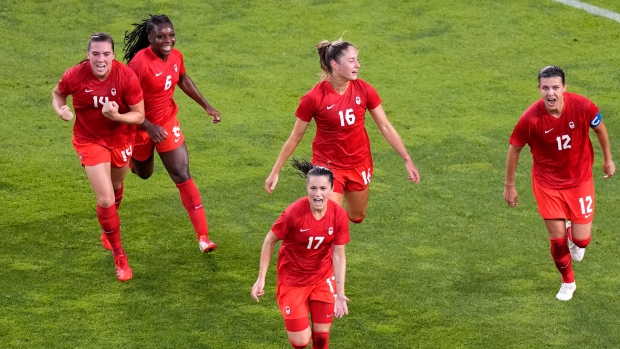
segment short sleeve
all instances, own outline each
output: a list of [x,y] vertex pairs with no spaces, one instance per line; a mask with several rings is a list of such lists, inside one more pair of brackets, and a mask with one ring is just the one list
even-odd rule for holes
[[179,50],[180,64],[180,68],[179,72],[181,76],[182,75],[186,74],[186,69],[184,63],[184,59],[183,55],[182,55]]
[[526,118],[521,117],[514,129],[511,135],[508,143],[514,146],[522,147],[526,145],[529,139],[528,134],[528,130]]
[[372,85],[368,84],[366,85],[367,97],[367,109],[370,110],[377,108],[382,102],[378,94]]
[[339,208],[337,216],[337,231],[336,236],[334,240],[334,245],[344,245],[350,241],[349,220],[346,211],[340,207]]
[[140,85],[139,81],[134,71],[130,69],[126,69],[127,73],[127,77],[125,80],[125,101],[129,106],[137,104],[143,100],[143,92]]
[[288,217],[289,209],[286,209],[279,217],[273,225],[271,229],[274,233],[280,240],[284,240],[288,234],[289,230],[290,232],[289,225],[290,225]]
[[317,108],[315,100],[311,95],[307,94],[301,98],[300,103],[297,110],[295,114],[298,118],[306,122],[310,122],[314,116],[316,112]]
[[73,92],[73,88],[72,83],[75,79],[74,78],[75,75],[77,70],[77,65],[66,70],[61,78],[58,83],[58,88],[61,94],[65,96],[71,95]]

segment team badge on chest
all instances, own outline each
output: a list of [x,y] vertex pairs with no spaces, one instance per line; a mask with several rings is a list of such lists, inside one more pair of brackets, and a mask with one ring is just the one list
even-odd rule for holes
[[574,122],[570,121],[572,122],[569,122],[569,127],[570,129],[574,129],[575,127]]
[[360,105],[361,104],[361,100],[359,96],[358,97],[357,95],[355,100],[357,105]]
[[112,96],[116,96],[117,91],[115,90],[117,89],[113,88],[111,90],[111,94]]

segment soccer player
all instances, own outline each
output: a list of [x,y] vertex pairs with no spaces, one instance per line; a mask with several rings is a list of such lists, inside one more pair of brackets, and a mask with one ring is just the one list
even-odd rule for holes
[[[260,296],[264,295],[265,278],[275,244],[282,239],[277,265],[277,275],[276,298],[285,323],[289,341],[295,349],[306,348],[312,338],[312,348],[319,349],[328,348],[329,334],[333,318],[348,314],[347,299],[345,292],[345,276],[346,268],[345,245],[350,239],[347,215],[344,209],[329,199],[334,185],[333,173],[325,167],[315,167],[307,172],[306,187],[308,196],[299,199],[289,206],[276,221],[267,235],[262,246],[258,278],[251,291],[252,297],[258,302]],[[312,318],[312,330],[308,318],[309,312]]]
[[187,74],[181,52],[174,48],[176,38],[173,24],[167,16],[163,15],[153,15],[135,26],[134,30],[125,36],[125,59],[129,66],[137,75],[144,93],[146,118],[137,131],[132,162],[132,171],[143,179],[147,179],[152,175],[154,166],[154,150],[156,149],[163,164],[179,191],[182,203],[187,211],[195,232],[200,250],[205,253],[215,250],[218,246],[209,239],[208,225],[200,193],[190,174],[188,152],[182,131],[177,117],[178,107],[173,98],[175,87],[179,86],[183,92],[204,108],[207,114],[212,116],[212,123],[219,123],[221,114],[210,105]]
[[121,244],[119,216],[117,210],[122,198],[124,180],[132,153],[132,144],[135,132],[135,124],[143,123],[144,117],[143,94],[136,76],[132,70],[115,60],[113,40],[109,34],[100,32],[90,36],[87,47],[87,59],[66,71],[52,93],[52,105],[55,111],[62,120],[70,121],[74,115],[66,104],[68,95],[72,95],[76,119],[73,129],[73,145],[94,191],[97,201],[97,216],[103,231],[103,235],[110,244],[114,260],[118,280],[125,281],[132,278],[132,272]]
[[310,121],[314,118],[317,128],[312,147],[312,164],[328,167],[334,174],[334,192],[331,199],[341,205],[344,196],[349,220],[355,223],[361,223],[365,217],[369,197],[368,186],[372,176],[373,168],[369,139],[364,125],[366,109],[368,110],[386,140],[404,160],[409,181],[419,183],[420,176],[399,135],[387,118],[381,104],[381,100],[372,86],[358,78],[359,67],[358,50],[350,43],[340,39],[334,42],[323,41],[317,46],[321,67],[323,71],[322,80],[303,96],[296,112],[296,121],[292,132],[282,148],[271,172],[265,182],[265,190],[271,194],[277,183],[280,170],[302,139]]
[[542,98],[531,105],[520,118],[510,138],[510,144],[507,156],[505,186],[503,196],[510,207],[517,207],[518,197],[514,182],[519,156],[523,147],[528,144],[533,157],[532,184],[539,211],[546,225],[550,241],[550,251],[556,266],[561,275],[562,283],[556,298],[563,301],[570,300],[577,289],[571,259],[580,262],[591,239],[591,231],[594,214],[594,188],[592,175],[593,157],[593,147],[589,137],[590,128],[594,131],[601,147],[604,159],[603,170],[606,179],[612,177],[616,169],[612,159],[607,131],[597,106],[585,97],[566,91],[565,75],[562,69],[556,66],[547,66],[538,73],[538,88]]

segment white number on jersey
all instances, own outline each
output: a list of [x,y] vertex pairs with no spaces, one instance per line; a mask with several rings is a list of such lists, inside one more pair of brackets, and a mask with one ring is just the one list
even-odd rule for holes
[[362,175],[364,182],[365,186],[366,185],[370,182],[371,178],[371,172],[369,167],[368,170],[369,171],[362,171],[361,175]]
[[320,246],[324,239],[324,237],[309,237],[309,242],[307,247],[308,249],[312,249],[312,245],[315,240],[316,240],[316,244],[314,247],[314,249],[318,249],[319,245]]
[[124,162],[127,162],[130,157],[131,157],[132,153],[132,146],[130,145],[129,147],[121,152],[121,156],[122,156]]
[[106,97],[99,96],[93,96],[94,106],[96,108],[103,107],[103,105],[109,101],[109,99],[106,95]]
[[348,125],[351,125],[355,123],[355,115],[352,108],[348,108],[344,114],[342,111],[339,111],[340,120],[341,122],[341,126],[345,126],[345,120]]
[[164,90],[168,90],[171,87],[172,83],[172,76],[170,75],[169,74],[166,78],[166,80]]
[[592,207],[593,201],[591,196],[587,196],[584,198],[579,198],[579,202],[581,207],[581,211],[583,215],[589,214],[593,212]]
[[[558,136],[556,139],[558,146],[558,150],[568,149],[572,148],[571,147],[570,143],[571,139],[569,135],[564,135],[561,137]],[[564,140],[564,142],[562,145],[562,140]]]
[[332,281],[333,279],[335,282],[335,276],[330,277],[332,278],[327,278],[326,281],[329,286],[330,290],[331,293],[333,294],[337,293],[334,291],[334,287]]

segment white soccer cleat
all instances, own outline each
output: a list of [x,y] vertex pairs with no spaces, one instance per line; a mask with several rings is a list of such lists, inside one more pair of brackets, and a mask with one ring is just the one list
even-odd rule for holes
[[571,223],[570,221],[566,221],[566,226],[568,238],[568,245],[571,257],[572,260],[577,262],[581,261],[584,257],[585,252],[585,248],[581,248],[572,242],[572,232]]
[[566,301],[572,299],[573,295],[573,294],[576,290],[576,284],[577,283],[574,282],[570,283],[562,283],[562,284],[559,291],[556,295],[557,300]]

